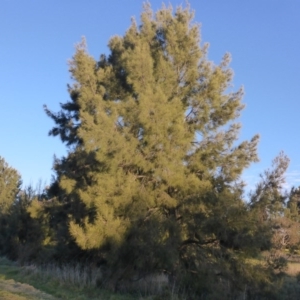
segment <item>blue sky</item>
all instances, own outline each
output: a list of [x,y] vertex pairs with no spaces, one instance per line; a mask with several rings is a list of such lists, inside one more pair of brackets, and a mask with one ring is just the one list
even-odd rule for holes
[[[55,112],[59,109],[59,103],[68,100],[66,85],[71,82],[69,75],[67,62],[74,54],[74,45],[79,42],[82,36],[86,37],[90,54],[98,59],[101,53],[107,53],[107,42],[112,35],[123,35],[130,24],[130,18],[134,16],[139,19],[143,1],[133,0],[112,0],[108,1],[94,0],[85,1],[81,0],[25,0],[0,0],[0,154],[7,162],[21,173],[25,185],[31,183],[35,185],[39,179],[49,184],[52,172],[53,155],[61,156],[66,153],[66,148],[58,138],[48,137],[48,132],[53,125],[52,121],[45,115],[42,108],[44,103]],[[300,130],[300,103],[299,99],[300,71],[299,51],[300,47],[300,0],[255,0],[251,1],[231,0],[190,0],[191,8],[195,10],[195,22],[201,23],[202,43],[206,42],[210,44],[208,58],[218,64],[225,52],[230,52],[232,56],[231,66],[235,74],[233,85],[237,90],[242,84],[245,89],[244,103],[247,105],[240,119],[243,126],[240,136],[240,140],[250,139],[257,132],[261,137],[259,148],[260,162],[251,166],[244,174],[244,179],[249,183],[249,188],[253,187],[258,178],[258,174],[270,166],[273,158],[282,150],[290,157],[291,161],[287,176],[288,186],[300,184],[300,141],[297,137]],[[151,3],[154,10],[161,7],[162,1],[153,0]],[[173,0],[168,2],[175,7],[186,2]]]

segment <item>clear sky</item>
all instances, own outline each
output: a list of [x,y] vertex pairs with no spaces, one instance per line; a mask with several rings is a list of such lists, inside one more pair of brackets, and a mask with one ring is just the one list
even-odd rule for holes
[[[35,185],[39,179],[49,184],[52,172],[53,155],[60,157],[67,152],[59,138],[48,137],[48,132],[54,124],[45,114],[42,107],[44,103],[54,111],[58,111],[60,102],[66,102],[68,98],[66,85],[70,82],[67,62],[74,54],[74,45],[79,42],[82,36],[86,37],[90,54],[98,59],[101,53],[108,53],[107,44],[110,37],[114,35],[123,35],[130,24],[130,18],[134,16],[139,19],[143,1],[133,0],[86,0],[0,0],[0,155],[21,174],[25,185],[31,183]],[[230,52],[232,56],[231,66],[235,74],[233,84],[237,90],[242,84],[245,89],[244,103],[247,105],[240,119],[243,126],[240,136],[241,141],[259,133],[261,137],[259,148],[260,163],[255,164],[243,174],[251,189],[257,179],[259,173],[270,166],[273,158],[282,150],[290,157],[291,161],[287,176],[288,185],[300,185],[300,104],[299,98],[300,76],[300,0],[254,0],[250,1],[232,0],[190,0],[191,8],[195,10],[195,21],[201,23],[202,41],[210,44],[208,59],[218,63],[226,52]],[[161,7],[162,1],[151,0],[154,11]],[[186,2],[173,0],[168,2],[175,7]]]

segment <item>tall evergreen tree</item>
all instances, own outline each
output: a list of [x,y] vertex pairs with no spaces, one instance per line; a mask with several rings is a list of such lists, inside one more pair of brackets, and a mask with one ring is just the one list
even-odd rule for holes
[[[111,264],[121,264],[124,270],[164,270],[170,273],[181,267],[194,274],[200,271],[204,264],[211,266],[229,256],[234,257],[234,249],[241,249],[244,241],[249,240],[252,233],[248,235],[247,208],[241,199],[241,187],[237,182],[243,170],[257,160],[256,150],[259,136],[254,136],[252,140],[236,144],[240,127],[236,120],[244,106],[241,102],[244,90],[231,91],[233,73],[229,67],[230,57],[227,53],[218,66],[207,59],[207,45],[200,46],[199,26],[192,23],[193,13],[188,9],[178,8],[173,15],[173,9],[164,7],[154,14],[149,5],[145,5],[139,25],[134,19],[123,37],[115,36],[109,42],[110,56],[102,55],[98,62],[88,54],[85,40],[80,43],[70,64],[70,70],[74,83],[69,87],[70,101],[61,105],[61,112],[53,113],[45,106],[46,112],[56,124],[49,135],[59,136],[69,149],[68,156],[56,160],[54,167],[57,173],[56,187],[61,205],[65,206],[69,231],[76,244],[86,250],[98,249]],[[216,266],[211,272],[218,272]]]

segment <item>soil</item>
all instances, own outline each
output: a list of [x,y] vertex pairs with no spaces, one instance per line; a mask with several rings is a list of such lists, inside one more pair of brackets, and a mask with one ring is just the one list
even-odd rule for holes
[[17,282],[11,279],[12,280],[0,280],[0,300],[58,300],[52,296],[45,293],[36,289],[32,286],[30,285]]

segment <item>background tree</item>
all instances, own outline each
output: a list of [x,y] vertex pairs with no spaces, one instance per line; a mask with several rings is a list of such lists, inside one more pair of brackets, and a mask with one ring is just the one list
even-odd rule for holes
[[8,165],[4,158],[0,157],[0,253],[3,255],[7,255],[9,251],[10,247],[9,245],[12,238],[11,234],[10,217],[10,212],[12,208],[16,203],[18,195],[20,191],[21,182],[21,178],[18,172],[13,168]]
[[[42,200],[43,196],[40,183],[36,190],[31,186],[21,189],[21,177],[16,169],[10,167],[4,159],[0,157],[0,254],[6,256],[11,259],[16,260],[22,263],[38,259],[43,245],[44,249],[46,245],[45,241],[46,237],[44,230],[47,232],[42,226],[42,222],[31,217],[29,210],[30,207],[34,201]],[[43,219],[45,218],[45,214],[43,214]]]
[[11,206],[15,201],[20,190],[21,182],[21,178],[18,172],[14,168],[10,167],[6,161],[5,162],[4,158],[0,157],[0,207],[1,213],[5,213]]
[[298,233],[299,224],[295,223],[290,217],[286,207],[287,205],[287,195],[284,194],[283,189],[283,185],[285,181],[284,173],[286,172],[289,164],[289,159],[282,151],[273,161],[271,170],[266,170],[262,176],[261,174],[261,180],[257,186],[255,191],[251,194],[251,198],[249,203],[251,211],[255,216],[257,224],[260,228],[263,238],[265,234],[269,235],[272,233],[272,239],[264,239],[271,244],[264,244],[263,250],[269,250],[267,258],[269,264],[278,269],[283,269],[287,264],[286,256],[284,250],[289,248],[293,249],[299,240]]
[[[20,188],[21,182],[20,176],[17,171],[6,164],[4,164],[3,173],[5,168],[9,169],[3,181],[8,182],[7,187],[10,191],[2,192],[2,195],[11,196],[7,202],[7,198],[2,198],[3,203],[5,203],[0,214],[0,254],[14,260],[18,260],[20,264],[30,262],[34,260],[37,261],[42,258],[40,256],[42,248],[47,248],[45,231],[47,232],[43,226],[43,221],[45,218],[45,214],[43,214],[43,218],[39,220],[31,217],[29,209],[35,201],[41,201],[43,194],[41,193],[40,184],[35,190],[31,185],[22,189]],[[43,251],[44,260],[46,251]]]
[[300,187],[296,188],[292,187],[289,193],[286,197],[287,201],[284,213],[284,221],[288,224],[286,232],[285,243],[285,248],[289,250],[289,254],[291,255],[299,253],[300,241],[300,216],[299,212],[300,204]]
[[299,222],[300,220],[300,187],[297,188],[293,187],[292,186],[288,199],[287,206],[288,210],[287,213],[288,217],[294,221]]

